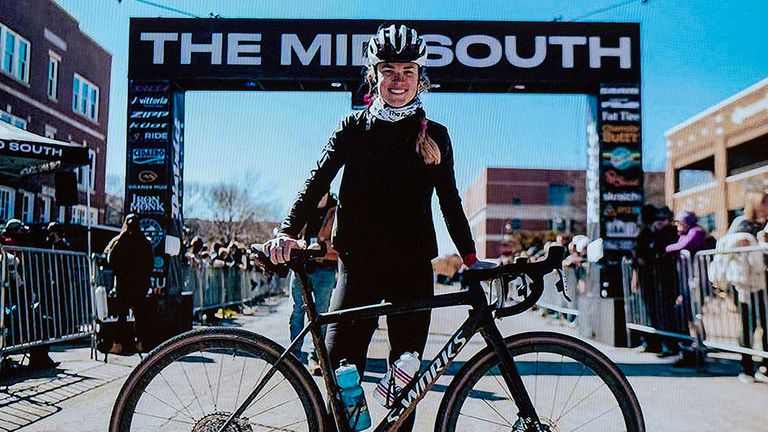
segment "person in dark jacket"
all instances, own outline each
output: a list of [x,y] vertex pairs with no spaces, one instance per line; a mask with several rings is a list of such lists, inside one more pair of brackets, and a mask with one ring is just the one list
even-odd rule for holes
[[126,216],[121,233],[111,240],[106,249],[107,259],[115,277],[117,297],[118,319],[116,343],[113,348],[113,352],[133,352],[134,337],[127,322],[128,309],[132,309],[135,321],[136,336],[140,342],[135,345],[136,351],[141,351],[141,344],[144,330],[142,326],[147,307],[146,297],[150,284],[150,278],[153,267],[153,252],[151,243],[141,231],[139,225],[139,217],[133,213]]
[[[381,28],[369,41],[367,51],[368,64],[367,79],[371,89],[368,108],[346,117],[330,138],[322,154],[281,226],[279,235],[264,246],[274,263],[285,263],[290,257],[290,249],[297,247],[297,237],[331,182],[343,165],[344,173],[340,185],[336,232],[332,245],[340,254],[340,275],[331,303],[331,311],[378,303],[384,300],[396,303],[433,297],[433,276],[431,259],[437,256],[437,244],[431,209],[432,194],[436,191],[449,233],[466,265],[476,262],[475,247],[456,185],[454,170],[454,154],[446,127],[427,118],[418,95],[430,87],[424,71],[426,45],[415,31],[404,26]],[[378,320],[369,319],[328,325],[326,340],[333,369],[344,359],[356,366],[363,377],[367,351]],[[430,311],[387,316],[391,364],[405,352],[424,353],[430,322]],[[415,417],[411,414],[399,431],[410,431]]]

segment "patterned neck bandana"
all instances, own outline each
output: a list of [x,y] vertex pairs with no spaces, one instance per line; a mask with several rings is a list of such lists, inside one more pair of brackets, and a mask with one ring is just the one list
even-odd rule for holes
[[369,108],[369,112],[376,118],[384,121],[395,122],[401,120],[414,114],[418,109],[422,107],[422,103],[417,96],[411,103],[399,108],[390,107],[385,105],[381,97],[380,96],[375,98]]

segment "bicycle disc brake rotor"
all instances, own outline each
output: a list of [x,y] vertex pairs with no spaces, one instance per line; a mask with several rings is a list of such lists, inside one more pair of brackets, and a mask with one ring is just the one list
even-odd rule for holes
[[544,418],[540,418],[540,427],[537,429],[535,425],[531,424],[530,422],[526,422],[522,419],[518,418],[513,427],[512,432],[559,432],[560,430],[557,426],[552,420]]
[[[191,432],[217,432],[229,417],[232,413],[224,412],[217,412],[208,415],[202,418],[197,422]],[[235,418],[228,426],[225,432],[253,432],[253,429],[246,418]]]

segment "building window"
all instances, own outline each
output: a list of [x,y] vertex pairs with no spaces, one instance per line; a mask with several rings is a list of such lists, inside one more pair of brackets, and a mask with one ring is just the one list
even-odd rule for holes
[[65,206],[59,206],[59,211],[57,220],[59,221],[57,222],[63,223],[65,222],[65,218],[66,210]]
[[714,156],[708,157],[680,168],[675,171],[676,188],[676,192],[681,192],[696,187],[705,185],[714,181],[715,163]]
[[86,225],[88,222],[87,216],[90,215],[90,221],[91,225],[97,224],[97,217],[98,211],[95,209],[89,209],[83,205],[76,205],[72,207],[72,211],[71,222],[75,224],[79,224]]
[[5,26],[0,23],[0,52],[2,52],[2,61],[0,66],[0,70],[18,80],[25,83],[29,83],[29,73],[30,43],[25,39]]
[[92,148],[87,151],[89,152],[90,164],[87,166],[78,167],[75,171],[77,176],[78,184],[78,191],[84,191],[88,190],[89,185],[86,181],[90,181],[90,189],[93,194],[94,189],[96,166],[96,153]]
[[58,85],[59,67],[59,58],[56,57],[51,53],[49,57],[48,68],[48,83],[47,90],[48,98],[55,101],[57,100]]
[[99,88],[78,74],[74,74],[73,85],[73,94],[72,105],[73,111],[94,121],[98,121],[98,114]]
[[15,126],[22,129],[27,129],[27,121],[21,118],[4,111],[0,111],[0,120]]
[[11,188],[0,186],[0,220],[5,221],[13,217],[14,213],[15,194],[15,190]]
[[34,205],[34,194],[30,192],[19,190],[20,194],[22,195],[22,199],[21,218],[22,222],[27,224],[32,223],[33,219]]
[[46,123],[44,131],[44,135],[46,138],[55,139],[56,134],[58,130],[54,127]]
[[49,196],[41,196],[42,206],[40,216],[40,223],[46,223],[50,221],[51,210],[52,204],[52,198]]
[[568,198],[574,190],[573,186],[561,184],[550,184],[548,189],[547,202],[548,205],[566,205],[568,202]]

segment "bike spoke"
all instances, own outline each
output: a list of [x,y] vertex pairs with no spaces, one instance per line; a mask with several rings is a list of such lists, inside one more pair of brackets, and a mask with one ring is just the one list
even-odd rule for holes
[[191,418],[196,421],[197,420],[191,413],[188,409],[188,406],[183,402],[174,389],[167,380],[163,374],[161,370],[159,374],[159,375],[169,389],[174,395],[188,415]]
[[572,432],[580,429],[586,425],[604,416],[608,413],[618,408],[618,404],[617,406],[611,408],[594,418],[584,423],[573,429],[572,428]]
[[600,389],[606,385],[603,383],[597,387],[589,393],[564,413],[562,414],[560,418],[564,417],[570,412],[586,400],[588,399]]
[[558,373],[556,383],[555,390],[553,393],[552,404],[549,417],[552,418],[554,414],[554,410],[558,392],[559,388],[560,378],[562,374],[563,361],[564,357],[561,353],[559,366],[560,373]]
[[221,383],[221,379],[224,361],[224,356],[223,352],[219,354],[221,355],[220,363],[220,368],[217,381],[217,385],[216,398],[213,405],[217,406],[220,392]]
[[179,362],[179,365],[191,390],[196,402],[197,402],[199,409],[200,407],[201,415],[205,417],[206,414],[205,410],[204,410],[195,390],[191,383],[191,381],[184,367],[184,366],[183,362]]
[[[164,405],[165,405],[174,410],[174,413],[180,413],[182,409],[183,411],[185,408],[183,404],[182,403],[182,408],[178,408],[172,405],[160,398],[154,395],[145,389],[142,394],[145,394],[156,400]],[[194,417],[189,416],[190,421],[195,421]]]
[[582,369],[580,374],[570,393],[563,406],[563,408],[556,421],[558,421],[562,418],[570,400],[578,386],[583,376],[586,369],[586,365],[582,364]]
[[202,363],[206,379],[206,380],[211,397],[212,402],[214,402],[214,410],[218,412],[217,404],[216,406],[216,401],[214,400],[213,391],[210,379],[207,371],[206,362],[206,358],[203,354],[202,351],[199,351],[200,354],[202,359],[203,359]]
[[287,401],[277,404],[271,407],[261,411],[253,415],[249,416],[249,418],[254,418],[259,416],[260,415],[275,409],[279,407],[295,401],[300,399],[297,397]]
[[134,414],[163,420],[169,420],[180,423],[184,424],[193,425],[193,427],[196,423],[195,422],[185,421],[177,419],[170,419],[151,414],[141,412],[137,411],[134,411]]
[[[497,416],[505,422],[507,426],[513,426],[513,425],[509,423],[505,417],[494,407],[484,398],[481,396],[477,398],[480,400],[486,405],[493,411],[494,411]],[[471,390],[471,392],[478,393],[474,390]]]
[[504,427],[514,426],[508,423],[504,424],[496,422],[486,419],[467,414],[463,413],[459,413],[460,416],[464,416],[473,419],[478,420],[496,425]]
[[[243,357],[243,364],[241,369],[240,378],[238,381],[238,388],[236,397],[235,402],[235,409],[238,407],[239,403],[239,395],[240,395],[244,372],[246,364],[246,357]],[[236,349],[232,356],[236,356],[237,350]]]

